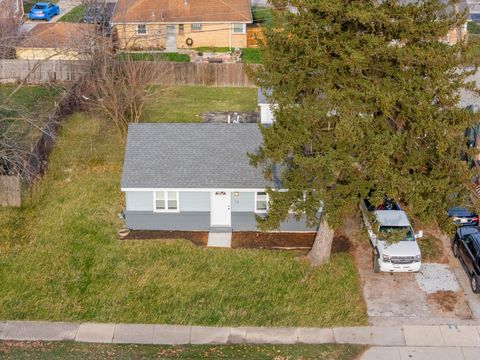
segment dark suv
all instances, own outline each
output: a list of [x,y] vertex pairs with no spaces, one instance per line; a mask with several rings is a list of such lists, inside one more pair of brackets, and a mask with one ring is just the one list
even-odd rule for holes
[[452,244],[454,256],[458,258],[470,278],[470,282],[473,292],[480,293],[480,227],[462,227],[458,228]]

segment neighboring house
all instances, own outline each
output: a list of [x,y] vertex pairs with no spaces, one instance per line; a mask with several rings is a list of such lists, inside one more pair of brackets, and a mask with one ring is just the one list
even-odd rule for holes
[[118,0],[111,21],[112,27],[115,29],[119,47],[123,49],[166,49],[171,52],[179,48],[216,47],[246,48],[247,44],[246,25],[253,22],[249,0]]
[[79,23],[55,22],[57,23],[42,23],[35,26],[26,34],[16,48],[16,57],[20,59],[43,60],[43,59],[62,60],[74,60],[82,58],[82,53],[88,50],[89,39],[95,33],[95,25]]
[[260,119],[262,124],[271,124],[273,123],[275,119],[274,110],[276,106],[275,104],[270,104],[266,97],[271,95],[271,91],[260,88],[258,88],[258,104],[260,108]]
[[[451,45],[456,45],[459,40],[466,41],[468,33],[467,28],[467,21],[461,27],[451,28],[446,37],[441,40]],[[462,13],[466,12],[468,16],[469,10],[466,0],[459,0],[457,4],[455,4],[453,8],[449,6],[446,11]],[[446,3],[448,0],[441,0],[442,2]]]
[[[256,168],[251,165],[247,153],[256,153],[263,140],[258,124],[178,123],[144,123],[129,125],[123,168],[121,187],[126,197],[126,206],[124,213],[127,228],[134,230],[161,230],[226,232],[239,231],[257,231],[256,215],[265,214],[268,210],[268,197],[264,189],[269,185],[275,189],[281,189],[277,171],[273,171],[274,175],[272,182],[265,181],[261,168]],[[315,232],[317,227],[308,227],[303,219],[297,220],[292,213],[288,220],[281,224],[280,230],[291,232]]]
[[[461,27],[457,28],[452,28],[445,37],[441,38],[440,41],[444,42],[451,45],[455,45],[459,40],[463,41],[466,40],[467,34],[467,23],[465,22]],[[458,0],[458,2],[452,6],[448,6],[444,9],[443,13],[455,13],[457,12],[461,14],[469,11],[466,0]],[[407,5],[419,2],[419,0],[399,0],[399,4]],[[444,4],[448,4],[450,0],[439,0]]]

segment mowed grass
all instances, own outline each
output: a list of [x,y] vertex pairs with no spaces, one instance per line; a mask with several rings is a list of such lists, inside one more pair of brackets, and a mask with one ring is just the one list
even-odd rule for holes
[[185,62],[190,62],[190,57],[186,54],[182,54],[173,52],[165,53],[166,52],[158,53],[150,53],[134,52],[129,53],[120,53],[116,55],[116,58],[120,60],[141,61],[162,61]]
[[0,118],[6,119],[10,119],[8,123],[2,121],[2,130],[9,126],[12,131],[10,136],[16,136],[20,138],[19,141],[23,142],[26,147],[36,141],[41,132],[41,129],[45,124],[48,118],[48,114],[53,111],[55,101],[60,95],[62,88],[58,87],[38,86],[23,86],[8,99],[11,93],[16,89],[17,85],[5,84],[0,85]]
[[[116,214],[122,210],[123,200],[119,183],[125,141],[108,122],[76,113],[65,121],[50,159],[48,171],[44,177],[26,197],[22,209],[0,209],[0,319],[13,319],[216,325],[303,326],[366,325],[366,315],[358,278],[352,258],[346,254],[335,254],[327,265],[314,269],[290,252],[258,250],[226,250],[198,248],[186,240],[156,241],[117,241],[115,232],[122,226]],[[187,119],[194,111],[190,110],[178,117]],[[208,108],[215,109],[216,99]],[[200,103],[207,103],[199,94]]]
[[191,86],[184,86],[182,87],[177,87],[157,88],[158,92],[155,101],[147,106],[142,119],[145,122],[202,122],[204,112],[228,111],[254,111],[257,107],[257,88],[211,88]]
[[67,22],[76,23],[80,22],[83,18],[86,8],[87,7],[83,4],[77,6],[72,9],[67,13],[63,15],[60,13],[61,18],[60,16],[59,22]]
[[241,358],[258,360],[265,359],[289,359],[344,360],[351,360],[357,357],[364,348],[363,346],[343,345],[213,345],[167,346],[147,345],[111,344],[92,344],[69,342],[21,342],[0,342],[0,357],[5,360],[23,358],[46,359],[169,359],[237,359]]

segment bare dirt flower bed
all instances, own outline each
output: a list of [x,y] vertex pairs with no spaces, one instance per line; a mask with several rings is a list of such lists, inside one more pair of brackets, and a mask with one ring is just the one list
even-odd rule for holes
[[277,249],[297,249],[301,250],[303,249],[307,250],[311,248],[315,238],[316,233],[267,232],[242,231],[232,232],[232,248],[254,248]]

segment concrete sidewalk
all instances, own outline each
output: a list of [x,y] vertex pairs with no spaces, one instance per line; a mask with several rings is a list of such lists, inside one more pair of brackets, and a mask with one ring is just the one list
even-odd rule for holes
[[8,321],[0,324],[0,340],[35,341],[59,341],[66,340],[82,342],[103,343],[160,344],[170,345],[189,344],[289,344],[301,343],[308,344],[339,343],[360,344],[376,346],[403,347],[466,347],[477,348],[480,355],[480,325],[459,325],[376,327],[368,326],[364,327],[324,328],[275,328],[253,327],[213,327],[139,324],[78,323],[32,321]]
[[477,347],[372,347],[365,352],[360,358],[360,360],[478,360],[480,357],[480,349]]

